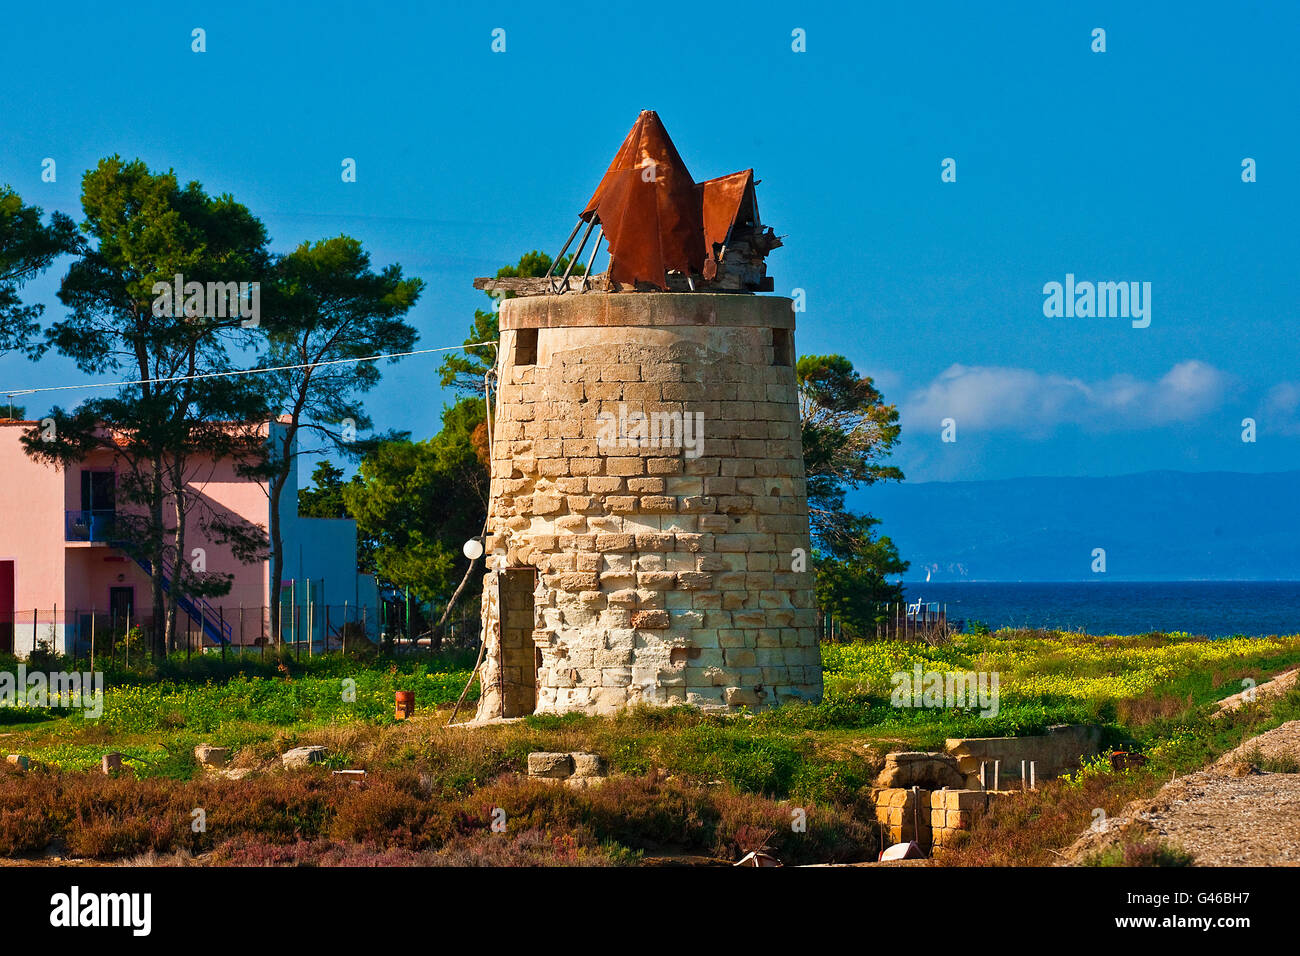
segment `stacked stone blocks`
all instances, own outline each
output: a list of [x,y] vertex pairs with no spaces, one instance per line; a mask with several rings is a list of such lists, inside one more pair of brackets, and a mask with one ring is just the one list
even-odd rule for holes
[[922,850],[952,848],[981,816],[987,813],[993,801],[1007,797],[1016,791],[950,790],[930,790],[918,788],[886,788],[873,791],[877,823],[881,826],[884,845],[915,841]]
[[[809,550],[806,493],[793,367],[780,363],[779,333],[794,326],[789,300],[739,296],[632,294],[514,299],[503,303],[501,376],[493,440],[489,554],[496,562],[485,583],[490,589],[504,567],[533,567],[538,575],[532,643],[540,650],[536,695],[538,712],[577,710],[608,712],[640,702],[722,708],[753,707],[821,696],[821,675],[811,574],[797,559]],[[613,423],[638,416],[679,425],[664,442],[639,441],[635,427],[611,436]],[[493,661],[489,653],[484,686],[490,684]]]

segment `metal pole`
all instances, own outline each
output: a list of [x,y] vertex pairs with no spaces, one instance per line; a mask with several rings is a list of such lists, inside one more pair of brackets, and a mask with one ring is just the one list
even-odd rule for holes
[[296,615],[296,578],[291,578],[290,597],[291,597],[290,620],[290,639],[291,649],[296,649],[296,635],[295,631]]
[[94,674],[95,640],[95,609],[92,605],[91,618],[90,653],[90,671]]
[[222,658],[224,664],[226,660],[226,651],[227,643],[225,639],[224,628],[224,608],[219,606],[219,636],[221,640]]
[[585,291],[589,283],[592,268],[603,238],[603,224],[597,235],[596,241],[583,276],[582,289]]
[[[555,267],[563,257],[582,225],[582,220],[579,219],[558,255],[549,267],[545,277],[549,280],[552,278]],[[553,281],[548,283],[552,292],[556,291],[556,286]]]
[[559,286],[561,291],[566,291],[568,287],[568,281],[575,265],[577,264],[581,257],[592,231],[595,227],[597,219],[593,216],[585,231],[579,246],[570,260],[564,272]]
[[314,607],[312,585],[311,579],[308,578],[306,584],[307,603],[306,607],[307,617],[307,646],[309,658],[312,656],[314,643]]

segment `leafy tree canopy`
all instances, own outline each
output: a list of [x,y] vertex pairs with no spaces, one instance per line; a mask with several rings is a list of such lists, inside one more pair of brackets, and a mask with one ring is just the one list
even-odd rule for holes
[[798,359],[796,371],[816,576],[816,590],[820,609],[841,621],[850,634],[864,635],[874,627],[879,603],[901,601],[901,587],[887,578],[905,572],[909,564],[901,560],[892,539],[877,535],[878,519],[849,511],[844,503],[847,491],[883,480],[903,480],[900,469],[884,463],[900,438],[897,407],[886,404],[870,378],[858,374],[849,360],[842,355],[808,356]]
[[488,488],[486,444],[483,437],[483,400],[465,397],[443,411],[443,428],[435,437],[421,442],[395,441],[383,443],[361,461],[358,477],[341,488],[346,511],[357,520],[360,535],[374,539],[376,571],[382,580],[399,588],[408,588],[422,600],[436,604],[447,600],[468,564],[461,550],[465,541],[481,533],[486,513]]
[[[440,369],[441,384],[464,394],[482,395],[484,376],[496,362],[496,348],[483,347],[467,350],[462,353],[451,353],[443,362]],[[485,292],[494,304],[490,311],[476,310],[465,345],[497,340],[499,336],[498,308],[501,300],[515,297],[513,292]],[[534,250],[523,255],[517,264],[504,266],[497,271],[496,278],[526,277],[544,277],[554,261],[546,253]],[[562,257],[556,265],[556,271],[561,275],[572,257]],[[575,265],[574,274],[582,274],[584,270],[581,265]]]
[[[149,568],[155,614],[152,642],[155,653],[176,645],[176,599],[182,594],[213,596],[228,592],[232,575],[225,571],[196,571],[187,560],[193,544],[228,543],[241,561],[257,560],[266,543],[262,528],[216,508],[195,490],[196,466],[213,459],[258,456],[264,443],[256,424],[265,420],[266,406],[254,383],[240,376],[200,377],[232,369],[230,353],[250,341],[251,331],[241,326],[240,310],[157,306],[156,282],[170,287],[179,273],[185,283],[249,283],[264,273],[269,260],[263,223],[228,195],[209,196],[197,181],[181,186],[173,172],[153,172],[140,160],[127,162],[115,156],[100,161],[82,180],[83,240],[58,292],[69,314],[46,328],[39,352],[52,347],[90,375],[125,370],[136,383],[84,401],[72,412],[52,409],[53,429],[35,428],[23,437],[26,452],[37,460],[69,466],[97,450],[111,452],[117,465],[116,496],[119,507],[114,529],[120,545]],[[193,524],[199,540],[185,538]]]
[[31,350],[40,346],[32,341],[39,331],[39,320],[44,308],[41,304],[23,305],[18,292],[26,282],[40,273],[61,255],[78,251],[81,241],[75,223],[68,215],[52,212],[48,226],[42,223],[42,209],[25,205],[17,193],[6,185],[0,188],[0,351],[15,349]]

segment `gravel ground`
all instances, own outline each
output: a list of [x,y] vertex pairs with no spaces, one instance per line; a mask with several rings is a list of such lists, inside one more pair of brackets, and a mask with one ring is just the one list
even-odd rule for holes
[[1258,754],[1271,759],[1300,758],[1300,721],[1291,721],[1245,742],[1204,770],[1170,781],[1153,798],[1136,801],[1108,820],[1102,832],[1088,831],[1064,853],[1068,863],[1076,863],[1086,854],[1108,846],[1125,836],[1159,835],[1193,854],[1197,866],[1300,866],[1300,773],[1261,772],[1249,768],[1246,761]]
[[[1284,695],[1296,684],[1297,678],[1300,674],[1300,667],[1282,673],[1255,688],[1253,699],[1260,700]],[[1236,710],[1248,702],[1249,691],[1243,691],[1220,701],[1214,715],[1216,716]]]

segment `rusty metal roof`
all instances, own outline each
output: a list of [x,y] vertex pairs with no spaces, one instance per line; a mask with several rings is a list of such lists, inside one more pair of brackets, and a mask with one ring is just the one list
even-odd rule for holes
[[610,248],[610,278],[617,283],[633,285],[641,281],[665,289],[668,270],[712,279],[717,270],[714,245],[724,245],[742,208],[751,209],[757,223],[757,209],[753,189],[752,169],[696,184],[656,112],[642,110],[579,218],[585,222],[599,222]]
[[718,264],[715,254],[716,247],[725,246],[731,234],[732,228],[743,212],[755,225],[759,222],[752,169],[702,182],[697,187],[701,195],[703,236],[706,253],[706,260],[701,273],[706,279],[712,279],[716,276]]
[[[562,294],[570,289],[571,275],[583,291],[634,291],[648,287],[668,291],[711,291],[740,292],[773,291],[772,279],[766,275],[765,255],[783,243],[759,219],[752,168],[696,184],[655,111],[642,111],[580,214],[571,234],[544,277],[477,278],[474,287],[520,295]],[[609,267],[605,275],[591,275],[603,239],[609,242]],[[594,231],[597,236],[585,263],[581,260]],[[565,257],[585,224],[586,228],[571,257]],[[556,274],[563,261],[563,275]]]

